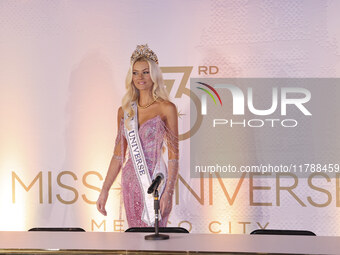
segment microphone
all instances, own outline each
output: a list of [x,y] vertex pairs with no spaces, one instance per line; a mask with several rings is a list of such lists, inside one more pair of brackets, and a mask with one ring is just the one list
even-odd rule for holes
[[152,182],[152,183],[148,189],[147,193],[150,194],[154,192],[156,190],[157,190],[158,187],[161,182],[164,178],[164,175],[162,173],[158,173],[155,178]]

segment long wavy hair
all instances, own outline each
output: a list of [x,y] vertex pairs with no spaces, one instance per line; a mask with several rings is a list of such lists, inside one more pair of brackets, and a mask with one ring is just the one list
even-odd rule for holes
[[131,106],[131,103],[138,100],[139,96],[139,92],[133,83],[132,79],[133,71],[133,67],[136,62],[144,61],[148,63],[149,67],[150,75],[153,82],[152,94],[153,98],[156,98],[162,100],[169,101],[169,96],[164,84],[163,76],[159,66],[157,63],[144,57],[142,57],[137,59],[131,64],[126,77],[125,86],[127,91],[123,97],[122,102],[122,107],[123,111],[128,113],[129,117],[125,122],[125,126],[128,127],[127,122],[136,114]]

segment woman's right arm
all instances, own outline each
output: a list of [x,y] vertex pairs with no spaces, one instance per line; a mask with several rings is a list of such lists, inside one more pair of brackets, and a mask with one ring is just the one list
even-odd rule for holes
[[111,160],[105,180],[103,184],[102,189],[96,204],[99,212],[106,216],[107,214],[105,207],[106,203],[109,193],[109,191],[121,168],[124,158],[126,150],[126,146],[127,144],[125,139],[123,135],[124,129],[123,131],[124,125],[123,116],[124,116],[122,108],[120,107],[117,114],[118,132],[116,139],[114,153]]

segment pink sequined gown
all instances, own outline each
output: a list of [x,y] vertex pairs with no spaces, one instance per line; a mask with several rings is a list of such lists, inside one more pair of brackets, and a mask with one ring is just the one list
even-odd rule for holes
[[[129,228],[130,227],[147,227],[148,225],[141,220],[142,213],[144,208],[142,199],[140,185],[130,156],[128,152],[127,160],[122,170],[122,190],[125,210]],[[167,128],[159,115],[146,121],[139,128],[139,136],[144,153],[150,176],[152,176],[155,166],[159,163],[162,156],[162,151],[163,141],[169,141],[174,139],[174,137],[169,137],[169,132]],[[126,144],[124,129],[123,125],[124,121],[122,119],[118,134],[118,142],[116,140],[116,145],[124,138]],[[162,218],[158,225],[161,227],[167,226],[168,214],[164,218],[162,214]]]

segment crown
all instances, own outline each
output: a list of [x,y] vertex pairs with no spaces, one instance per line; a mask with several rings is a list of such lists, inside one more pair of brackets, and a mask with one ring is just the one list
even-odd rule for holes
[[132,63],[137,59],[143,57],[147,58],[148,59],[152,60],[158,64],[158,59],[156,54],[149,48],[147,44],[143,45],[137,45],[137,46],[131,57],[131,63]]

